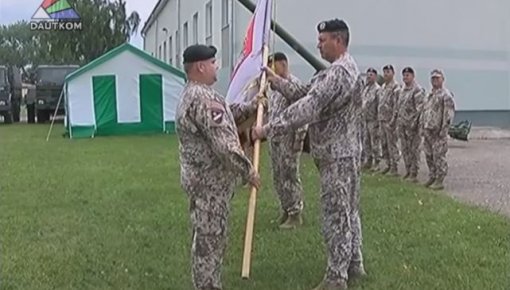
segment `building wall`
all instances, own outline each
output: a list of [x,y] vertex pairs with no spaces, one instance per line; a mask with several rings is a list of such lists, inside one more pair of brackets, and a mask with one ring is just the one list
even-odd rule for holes
[[[153,54],[158,58],[178,68],[182,68],[182,55],[183,51],[187,46],[195,43],[210,44],[218,48],[217,60],[220,68],[219,75],[220,81],[217,86],[220,91],[224,91],[228,85],[228,80],[232,64],[232,57],[230,44],[232,26],[230,25],[232,13],[231,6],[234,0],[168,0],[165,6],[155,22],[147,30],[144,40],[144,49],[149,53]],[[156,30],[158,35],[157,40],[155,38]],[[221,43],[226,40],[225,46]],[[158,52],[161,48],[161,54]]]
[[[476,121],[476,125],[492,125],[509,126],[510,114],[510,20],[506,12],[510,11],[510,2],[501,0],[452,0],[448,1],[436,0],[421,1],[391,0],[342,1],[334,0],[300,1],[277,0],[275,20],[319,59],[316,47],[317,32],[316,27],[321,20],[339,18],[346,20],[351,30],[350,50],[363,71],[369,66],[373,66],[380,71],[385,64],[392,63],[396,69],[397,80],[401,81],[401,71],[404,66],[412,66],[417,73],[417,81],[429,90],[430,86],[429,73],[434,67],[444,69],[446,76],[446,85],[454,94],[458,113],[456,118],[471,118]],[[233,6],[233,45],[231,58],[236,58],[241,50],[247,24],[252,14],[243,6],[235,0],[228,0]],[[275,49],[283,51],[289,55],[293,72],[302,79],[309,79],[315,70],[277,36]],[[221,0],[212,0],[214,12],[213,19],[213,44],[221,50]],[[203,11],[205,0],[187,0],[186,8],[181,10],[189,16],[189,11]],[[228,85],[229,67],[221,69],[218,87],[224,94]]]

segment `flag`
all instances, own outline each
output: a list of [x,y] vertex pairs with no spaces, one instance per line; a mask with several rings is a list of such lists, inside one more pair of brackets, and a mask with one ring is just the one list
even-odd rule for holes
[[242,103],[250,103],[258,93],[260,86],[259,82],[261,74],[261,67],[265,65],[263,57],[264,47],[269,45],[269,40],[273,0],[258,0],[256,6],[254,13],[248,25],[243,45],[243,49],[232,74],[226,98],[227,103],[231,104]]

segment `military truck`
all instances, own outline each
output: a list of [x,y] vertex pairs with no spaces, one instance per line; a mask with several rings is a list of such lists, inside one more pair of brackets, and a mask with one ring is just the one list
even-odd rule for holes
[[5,123],[20,122],[20,111],[22,96],[22,79],[20,69],[14,66],[0,65],[0,113],[4,118]]
[[8,68],[5,66],[0,66],[0,115],[3,116],[3,121],[6,123],[13,123],[12,96],[12,91],[8,76]]
[[[79,65],[39,65],[35,71],[36,77],[35,85],[36,99],[35,107],[37,118],[37,123],[43,123],[50,120],[50,116],[54,113],[57,108],[57,105],[63,89],[65,77],[79,68]],[[64,97],[58,106],[57,115],[63,115],[65,111]]]

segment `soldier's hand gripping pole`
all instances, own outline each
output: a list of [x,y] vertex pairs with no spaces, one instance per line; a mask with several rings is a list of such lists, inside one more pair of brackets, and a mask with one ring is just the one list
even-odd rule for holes
[[[250,193],[248,208],[244,248],[242,270],[242,278],[246,279],[249,278],[251,265],[251,258],[255,217],[257,189],[253,186]],[[260,89],[257,97],[258,99],[256,126],[262,126],[264,109],[263,102],[263,98],[265,98],[267,85],[266,84],[266,73],[263,71],[261,78],[260,85]],[[259,170],[260,148],[261,140],[257,139],[254,144],[253,164],[257,173]],[[268,47],[264,46],[263,57],[264,64],[267,63],[268,55]]]

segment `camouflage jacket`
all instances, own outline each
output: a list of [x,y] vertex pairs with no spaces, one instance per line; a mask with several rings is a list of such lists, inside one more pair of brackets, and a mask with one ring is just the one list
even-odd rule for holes
[[256,115],[257,107],[257,103],[253,102],[252,103],[246,104],[235,103],[229,105],[229,109],[230,109],[234,118],[236,125],[238,125],[244,122],[254,115],[255,113]]
[[383,84],[381,90],[378,107],[378,117],[379,121],[382,121],[391,123],[395,123],[398,113],[399,84],[394,80],[392,82]]
[[[292,103],[293,97],[288,97],[284,96],[279,92],[275,90],[269,90],[269,100],[268,117],[267,121],[270,122],[276,120],[278,116],[284,112]],[[289,144],[293,144],[297,146],[303,141],[306,135],[306,131],[309,125],[304,125],[303,127],[299,128],[294,132],[287,134],[279,136],[275,136],[271,139],[272,141],[281,142]],[[290,74],[288,78],[291,82],[301,85],[301,81],[296,77]]]
[[423,108],[423,104],[425,95],[425,91],[418,83],[413,83],[410,87],[404,86],[401,88],[399,96],[398,115],[398,121],[400,125],[417,126],[419,125],[420,116]]
[[240,175],[246,181],[254,169],[251,162],[245,155],[241,147],[233,114],[223,98],[215,91],[211,87],[193,82],[188,82],[185,87],[176,113],[176,130],[179,142],[179,153],[181,169],[181,183],[184,189],[196,188],[200,186],[205,187],[220,183],[230,183]]
[[422,120],[423,128],[439,132],[440,136],[446,137],[450,126],[453,120],[455,112],[455,105],[453,97],[450,91],[445,88],[442,88],[431,92],[426,96],[422,116]]
[[363,116],[365,121],[369,122],[378,120],[378,108],[380,88],[381,88],[377,82],[372,83],[374,84],[367,84],[364,88],[362,93],[363,107]]
[[328,68],[317,73],[307,85],[280,78],[272,84],[275,89],[295,102],[291,105],[273,121],[264,128],[269,136],[282,135],[296,130],[304,125],[309,124],[309,134],[311,154],[319,164],[333,162],[343,157],[359,157],[361,147],[360,140],[361,109],[362,103],[361,96],[362,84],[357,65],[354,60],[349,54],[345,54],[342,58],[338,60]]

